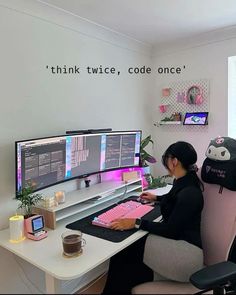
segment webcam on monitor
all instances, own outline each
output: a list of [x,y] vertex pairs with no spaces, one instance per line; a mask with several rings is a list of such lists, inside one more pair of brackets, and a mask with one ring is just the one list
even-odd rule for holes
[[208,125],[208,112],[186,112],[183,123],[183,125],[200,125],[205,126],[203,125]]

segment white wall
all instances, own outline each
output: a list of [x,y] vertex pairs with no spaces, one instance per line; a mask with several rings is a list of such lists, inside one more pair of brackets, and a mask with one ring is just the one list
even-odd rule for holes
[[219,135],[227,137],[228,123],[227,113],[228,109],[228,82],[227,78],[228,68],[228,56],[235,55],[236,45],[236,37],[234,33],[234,37],[228,40],[215,41],[210,44],[194,45],[188,44],[188,48],[184,48],[169,46],[165,51],[163,47],[161,50],[156,49],[153,59],[153,67],[156,68],[159,66],[174,66],[185,65],[186,69],[179,75],[156,75],[154,89],[155,93],[153,103],[155,109],[152,116],[154,122],[161,118],[157,107],[160,103],[160,96],[162,87],[167,85],[171,82],[184,80],[203,79],[209,79],[210,82],[209,125],[205,127],[189,126],[169,126],[153,127],[153,134],[155,142],[155,152],[158,159],[158,163],[155,167],[155,171],[158,175],[166,173],[160,161],[161,156],[165,149],[172,143],[179,140],[183,140],[188,141],[194,145],[198,153],[198,165],[201,166],[205,157],[204,153],[211,139]]
[[236,117],[235,115],[236,103],[236,57],[235,55],[230,57],[229,56],[228,63],[228,135],[231,137],[236,138]]
[[[60,134],[69,129],[78,129],[111,127],[115,130],[122,129],[142,129],[147,136],[152,130],[158,162],[155,166],[156,175],[166,173],[160,162],[160,157],[168,145],[177,140],[186,140],[192,143],[198,152],[200,165],[204,158],[204,153],[210,139],[218,135],[227,135],[227,56],[235,55],[236,45],[235,33],[227,41],[225,37],[211,44],[189,44],[186,49],[176,45],[176,51],[170,46],[156,49],[151,65],[153,69],[159,66],[172,66],[187,65],[184,73],[178,76],[154,75],[154,85],[150,76],[131,76],[126,73],[127,66],[142,65],[150,65],[150,48],[146,45],[135,41],[105,29],[83,21],[78,18],[32,0],[0,0],[0,25],[1,47],[0,55],[1,101],[0,116],[1,120],[0,129],[1,138],[0,145],[0,229],[8,227],[8,217],[13,214],[17,206],[14,196],[14,141],[22,139]],[[158,120],[158,109],[161,87],[171,82],[181,80],[199,79],[206,78],[210,80],[210,115],[209,126],[202,129],[187,129],[182,126],[170,127],[165,126],[157,128],[151,125]],[[20,266],[7,251],[0,249],[1,268],[5,270],[0,277],[0,293],[30,293],[36,291],[20,273]],[[51,75],[45,65],[71,65],[104,65],[117,67],[121,72],[121,76],[91,76],[84,74],[78,75]],[[9,273],[13,274],[9,280]]]
[[[0,25],[1,47],[0,57],[1,101],[0,116],[1,120],[0,129],[1,138],[0,147],[0,229],[8,227],[8,219],[15,211],[17,207],[17,201],[13,199],[14,195],[15,176],[14,141],[24,139],[63,134],[66,130],[110,127],[114,130],[142,129],[145,135],[149,134],[151,129],[151,106],[149,102],[151,98],[150,76],[140,77],[128,75],[126,71],[128,66],[143,65],[150,65],[150,48],[144,44],[128,39],[123,36],[85,22],[78,18],[31,0],[5,1],[0,0]],[[53,75],[46,69],[46,65],[61,65],[100,66],[115,66],[122,72],[119,76],[90,76],[84,73],[80,75]],[[6,276],[1,272],[0,281],[0,293],[6,293],[10,290],[14,293],[26,292],[24,283],[20,284],[18,278]],[[7,259],[1,259],[2,270],[14,267],[7,264]],[[0,250],[0,256],[6,257],[6,251]],[[11,285],[11,289],[7,289],[7,281]]]

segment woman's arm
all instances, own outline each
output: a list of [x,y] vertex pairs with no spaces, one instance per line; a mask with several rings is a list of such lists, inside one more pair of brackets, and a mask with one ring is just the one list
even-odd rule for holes
[[164,195],[159,196],[151,193],[149,192],[143,192],[140,196],[140,198],[151,202],[154,201],[162,201],[163,198],[167,195],[168,195],[168,193]]
[[158,198],[159,197],[154,194],[149,192],[142,192],[142,194],[140,196],[141,199],[146,200],[151,202],[156,201],[157,201]]
[[177,201],[175,206],[167,222],[158,223],[156,222],[151,222],[147,220],[142,220],[141,223],[140,228],[149,232],[155,234],[168,238],[172,238],[173,239],[178,238],[179,234],[185,229],[189,222],[192,222],[193,218],[197,212],[201,212],[203,205],[203,200],[202,193],[198,189],[191,187],[187,187],[189,188],[184,189],[178,193],[177,197]]

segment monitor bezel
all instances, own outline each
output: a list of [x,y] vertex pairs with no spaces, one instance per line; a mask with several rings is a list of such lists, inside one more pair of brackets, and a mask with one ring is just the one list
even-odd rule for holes
[[[185,115],[183,122],[183,125],[188,126],[204,126],[208,125],[208,118],[209,112],[202,111],[204,112],[186,112]],[[198,124],[200,123],[192,124],[186,124],[185,121],[187,119],[187,115],[188,115],[190,114],[194,115],[195,114],[205,114],[206,116],[206,120],[204,124]]]
[[[17,183],[18,185],[18,175],[17,170],[18,166],[17,155],[17,144],[23,142],[27,142],[35,140],[39,140],[52,138],[63,137],[83,135],[86,136],[92,135],[109,134],[123,133],[124,134],[131,132],[136,132],[136,133],[140,132],[140,146],[141,148],[142,134],[142,130],[122,130],[120,131],[112,131],[104,132],[92,133],[86,134],[88,133],[80,134],[82,133],[74,134],[67,134],[57,135],[42,137],[20,140],[15,141],[15,194],[17,199],[18,197],[18,189]],[[107,172],[129,168],[135,168],[140,167],[140,149],[139,152],[139,161],[138,165],[127,166],[123,166],[119,168],[114,168],[108,169],[101,171],[96,171],[91,173],[73,177],[56,182],[52,184],[41,187],[37,189],[34,189],[33,192],[41,191],[42,190],[68,181],[85,178],[90,176],[93,175]]]

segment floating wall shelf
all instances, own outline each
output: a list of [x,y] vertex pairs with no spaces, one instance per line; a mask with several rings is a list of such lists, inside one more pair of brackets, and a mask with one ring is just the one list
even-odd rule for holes
[[182,121],[163,121],[158,123],[160,124],[158,125],[178,125],[182,124]]

